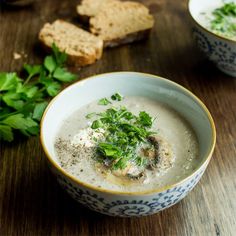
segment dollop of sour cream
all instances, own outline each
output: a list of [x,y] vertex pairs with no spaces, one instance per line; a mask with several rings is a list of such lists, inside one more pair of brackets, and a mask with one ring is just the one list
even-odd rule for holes
[[104,137],[105,130],[101,128],[95,130],[89,127],[88,128],[82,129],[75,135],[73,137],[71,141],[71,145],[75,147],[77,147],[81,146],[89,148],[94,147],[96,146],[97,140],[102,140]]

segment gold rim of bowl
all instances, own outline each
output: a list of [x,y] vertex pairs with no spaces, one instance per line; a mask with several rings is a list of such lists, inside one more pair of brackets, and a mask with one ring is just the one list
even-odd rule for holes
[[196,25],[200,28],[204,30],[208,33],[222,40],[224,40],[228,41],[232,43],[236,43],[236,40],[231,39],[227,37],[225,37],[221,35],[215,33],[211,31],[199,23],[193,16],[190,9],[190,2],[194,0],[188,0],[187,6],[188,10],[188,12],[193,22],[197,24]]
[[42,129],[45,117],[48,111],[54,102],[63,93],[61,92],[51,100],[45,111],[41,120],[40,129],[40,140],[44,151],[50,163],[61,173],[72,181],[85,188],[86,188],[103,193],[118,195],[127,195],[138,196],[145,195],[156,194],[175,187],[186,181],[194,176],[199,170],[199,169],[205,165],[207,165],[210,160],[213,153],[216,141],[216,131],[214,122],[212,117],[210,113],[207,108],[200,99],[187,89],[180,85],[174,82],[159,76],[145,73],[137,72],[125,71],[120,72],[115,72],[105,73],[88,77],[80,80],[69,86],[62,91],[64,91],[75,85],[94,78],[106,75],[120,74],[133,73],[131,74],[144,75],[152,79],[160,79],[164,80],[168,83],[172,84],[178,87],[189,95],[196,100],[201,107],[206,113],[210,123],[212,131],[212,143],[207,155],[204,157],[198,167],[194,170],[192,174],[177,182],[173,184],[164,186],[159,188],[147,191],[131,192],[124,192],[99,188],[89,184],[85,183],[67,172],[52,158],[47,150],[45,143],[44,145],[43,133],[43,129]]

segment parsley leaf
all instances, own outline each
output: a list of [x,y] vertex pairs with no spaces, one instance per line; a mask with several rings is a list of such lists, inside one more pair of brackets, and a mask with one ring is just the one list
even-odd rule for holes
[[60,83],[56,82],[49,82],[46,86],[47,93],[51,96],[53,97],[57,95],[60,91],[61,89],[61,87]]
[[7,125],[12,128],[17,129],[22,129],[22,130],[26,129],[30,127],[37,126],[37,123],[32,119],[28,117],[25,118],[23,114],[15,114],[17,115],[12,115],[1,121],[1,124],[3,124]]
[[22,108],[24,104],[24,102],[21,98],[21,94],[17,93],[13,92],[15,91],[11,91],[7,93],[2,96],[2,98],[6,105],[10,107],[16,109],[14,110],[18,110]]
[[45,109],[48,104],[48,102],[43,102],[36,104],[36,105],[33,112],[33,119],[40,121],[42,116]]
[[16,87],[16,86],[20,81],[21,80],[17,77],[16,73],[0,73],[0,92],[3,91],[7,91],[12,89]]
[[54,42],[52,45],[53,54],[56,61],[58,67],[59,67],[63,66],[67,59],[67,54],[63,52],[60,52],[58,48]]
[[69,82],[75,79],[75,75],[70,73],[71,72],[66,71],[64,68],[58,67],[54,72],[53,77],[58,80],[64,82]]
[[96,120],[92,123],[91,128],[93,129],[97,129],[102,127],[103,125],[102,121],[100,120]]
[[115,170],[119,169],[123,169],[127,166],[128,160],[127,158],[121,158],[113,165],[112,169]]
[[149,114],[144,111],[142,111],[139,113],[139,117],[138,121],[142,126],[151,127],[152,125],[152,119]]
[[116,93],[112,95],[111,98],[113,100],[121,101],[123,98],[119,93]]
[[24,65],[23,67],[28,74],[28,77],[32,78],[34,76],[40,74],[40,72],[42,68],[42,66],[40,65],[34,65],[24,64]]
[[87,119],[91,119],[92,117],[96,115],[96,114],[97,113],[93,112],[91,113],[90,113],[85,116]]
[[7,125],[0,124],[0,139],[2,139],[9,142],[13,141],[13,132],[11,127]]
[[107,105],[112,103],[106,98],[103,98],[99,100],[98,103],[100,105]]
[[55,71],[55,70],[57,66],[56,62],[53,56],[47,56],[44,61],[44,65],[47,70],[51,73],[54,71]]
[[112,144],[106,143],[99,143],[98,147],[98,151],[100,152],[107,157],[111,157],[116,158],[121,156],[122,152],[118,147]]
[[148,162],[146,158],[139,156],[138,155],[135,159],[136,165],[142,167],[142,166],[146,166]]

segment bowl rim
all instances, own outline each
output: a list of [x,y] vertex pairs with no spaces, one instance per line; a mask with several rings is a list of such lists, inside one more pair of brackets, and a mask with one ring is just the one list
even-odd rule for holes
[[[181,85],[177,83],[159,76],[151,74],[139,72],[125,71],[114,72],[104,73],[87,77],[80,80],[70,85],[64,89],[50,101],[48,105],[43,114],[40,124],[40,141],[43,149],[46,155],[47,159],[55,169],[72,181],[85,188],[102,193],[117,195],[125,195],[138,196],[156,194],[175,187],[181,184],[191,178],[204,166],[208,164],[212,156],[215,147],[216,139],[216,130],[215,126],[214,121],[209,111],[202,101],[195,95],[190,91]],[[140,75],[148,77],[153,80],[160,79],[179,88],[185,92],[197,102],[202,109],[206,114],[210,123],[211,128],[212,132],[212,142],[207,154],[203,159],[202,163],[189,175],[179,181],[175,183],[150,190],[134,192],[125,192],[100,188],[84,182],[69,173],[60,166],[50,155],[48,151],[44,142],[43,136],[43,127],[44,121],[48,111],[57,99],[59,96],[63,95],[64,91],[68,90],[69,88],[78,84],[83,83],[87,81],[92,79],[96,79],[96,77],[107,76],[111,76],[115,74],[127,74]]]
[[193,22],[200,28],[204,30],[208,33],[222,40],[225,40],[231,43],[236,43],[236,39],[234,40],[235,39],[230,39],[230,38],[219,35],[211,31],[205,27],[196,20],[192,14],[191,10],[190,9],[190,2],[195,0],[188,0],[187,4],[188,12]]

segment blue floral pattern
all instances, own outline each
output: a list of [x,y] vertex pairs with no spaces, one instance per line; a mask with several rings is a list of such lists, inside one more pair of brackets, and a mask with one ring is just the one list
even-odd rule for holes
[[218,39],[205,33],[202,31],[196,28],[194,28],[193,33],[194,37],[198,44],[201,50],[205,53],[208,58],[214,62],[219,69],[228,74],[232,76],[236,76],[236,47],[232,44],[234,43],[229,43],[226,41],[222,39]]
[[156,194],[144,196],[134,196],[116,195],[112,196],[111,200],[109,201],[106,199],[110,199],[102,196],[107,193],[97,192],[90,190],[86,189],[78,184],[72,182],[60,174],[56,174],[57,178],[59,182],[62,186],[73,198],[87,207],[98,212],[112,216],[129,217],[135,216],[137,217],[144,216],[156,213],[175,204],[187,195],[197,183],[201,177],[203,173],[205,168],[204,168],[196,174],[191,178],[180,184],[179,185]]
[[197,42],[201,50],[207,54],[208,55],[210,55],[212,52],[212,47],[209,41],[206,36],[196,29],[194,29],[193,32],[195,39]]
[[118,200],[118,201],[111,202],[110,204],[106,204],[105,209],[104,209],[107,214],[114,216],[130,217],[133,216],[141,216],[150,214],[153,210],[153,208],[151,207],[149,202],[147,201],[144,202],[143,200],[138,201],[134,200],[130,201],[126,200],[122,201]]

